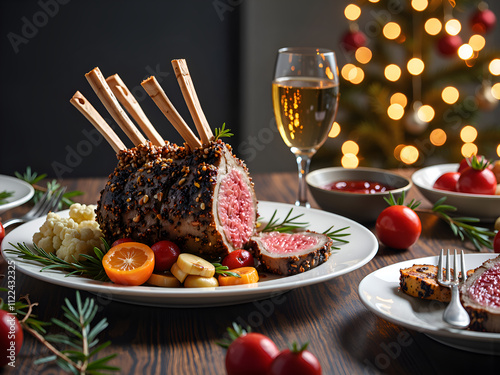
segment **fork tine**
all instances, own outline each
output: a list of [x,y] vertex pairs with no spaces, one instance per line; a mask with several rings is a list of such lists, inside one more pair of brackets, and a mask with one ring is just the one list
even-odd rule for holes
[[451,276],[450,259],[450,252],[448,248],[447,252],[446,267],[446,280],[449,281],[451,280]]
[[459,275],[458,260],[457,250],[455,248],[454,253],[454,275],[453,280],[458,282],[460,279]]
[[28,215],[32,215],[36,217],[43,215],[43,211],[49,200],[50,196],[50,192],[47,190],[44,194],[28,213]]
[[464,251],[462,249],[461,254],[461,258],[462,274],[461,281],[464,282],[467,280],[467,272],[466,268],[465,263]]
[[441,249],[441,252],[438,263],[438,270],[437,277],[438,281],[443,281],[443,263],[444,251],[445,250]]
[[44,207],[43,211],[41,214],[42,216],[47,214],[52,211],[54,211],[57,207],[62,198],[63,195],[66,189],[67,188],[63,187],[58,190],[55,191]]

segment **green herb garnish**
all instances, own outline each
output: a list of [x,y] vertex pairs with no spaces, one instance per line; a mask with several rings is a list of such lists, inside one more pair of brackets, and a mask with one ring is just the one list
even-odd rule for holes
[[224,137],[230,137],[234,135],[235,134],[231,133],[231,129],[226,129],[225,127],[225,123],[223,123],[222,128],[216,128],[215,131],[215,136],[214,141],[216,141]]
[[13,196],[14,192],[2,191],[0,193],[0,205],[7,203],[8,203],[7,199]]
[[55,254],[47,252],[43,249],[33,244],[33,250],[28,247],[25,243],[16,245],[10,244],[15,249],[5,249],[7,253],[15,254],[20,258],[40,263],[44,265],[40,271],[44,271],[48,269],[58,269],[69,272],[66,276],[78,275],[101,281],[110,281],[102,265],[102,259],[109,249],[109,246],[106,241],[102,239],[105,248],[105,252],[97,247],[94,247],[95,256],[84,254],[79,255],[85,260],[74,259],[74,262],[68,262],[56,256]]

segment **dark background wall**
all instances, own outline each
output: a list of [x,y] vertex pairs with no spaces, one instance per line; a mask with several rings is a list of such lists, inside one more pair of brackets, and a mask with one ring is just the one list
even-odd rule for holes
[[[175,58],[186,58],[206,116],[212,127],[219,127],[225,122],[228,127],[238,130],[238,70],[239,48],[239,9],[235,7],[224,8],[218,12],[212,1],[154,1],[42,0],[38,1],[2,0],[0,4],[1,55],[0,62],[0,174],[12,174],[16,171],[23,171],[29,165],[36,171],[57,177],[104,176],[112,171],[116,163],[113,149],[101,138],[92,138],[93,127],[68,101],[79,89],[110,124],[116,126],[85,79],[84,74],[98,65],[105,77],[118,73],[137,98],[147,115],[163,137],[174,142],[183,142],[139,84],[142,80],[151,75],[155,75],[178,110],[188,123],[193,124],[182,97],[170,61]],[[125,136],[118,128],[117,132],[125,142]]]
[[[155,75],[182,116],[194,128],[169,62],[176,58],[186,58],[203,108],[212,129],[224,123],[236,133],[230,141],[239,156],[245,159],[252,173],[269,171],[296,170],[295,159],[277,132],[271,102],[271,84],[276,51],[283,46],[316,46],[335,50],[340,67],[353,60],[340,49],[339,40],[349,26],[342,13],[350,0],[189,0],[182,1],[129,0],[0,0],[0,83],[0,174],[12,174],[29,166],[40,173],[44,172],[54,177],[107,176],[117,163],[113,150],[103,141],[98,144],[88,135],[94,128],[68,101],[79,89],[109,122],[116,127],[83,76],[97,65],[106,77],[117,72],[136,96],[149,118],[164,138],[174,142],[183,142],[139,84],[149,75]],[[500,37],[499,25],[487,37],[488,49],[498,48]],[[321,159],[319,154],[312,160],[312,167],[335,165],[333,160]],[[324,148],[339,149],[344,138],[328,139]],[[500,2],[489,1],[490,9],[500,15]],[[500,113],[500,105],[485,115],[496,119]],[[362,17],[371,15],[367,9]],[[118,129],[118,134],[125,140],[123,133]]]

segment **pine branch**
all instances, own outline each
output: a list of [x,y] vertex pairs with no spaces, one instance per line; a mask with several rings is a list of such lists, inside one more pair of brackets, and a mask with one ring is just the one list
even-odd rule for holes
[[[20,322],[24,330],[30,333],[50,351],[52,355],[36,360],[34,364],[42,364],[54,361],[63,370],[76,374],[100,374],[104,371],[117,372],[120,368],[108,365],[109,361],[118,355],[114,354],[92,361],[92,357],[110,345],[109,341],[97,346],[99,341],[96,337],[109,325],[105,318],[98,322],[91,330],[91,325],[92,321],[96,315],[98,308],[93,299],[88,298],[82,303],[78,290],[76,293],[76,307],[72,305],[68,299],[65,299],[65,306],[62,307],[65,312],[64,316],[69,320],[69,324],[52,317],[52,322],[66,331],[65,334],[48,335],[44,336],[27,322],[30,318],[32,307],[36,305],[31,303],[28,296],[21,297],[27,301],[28,311],[24,319]],[[63,344],[75,350],[60,350],[54,344]]]
[[230,129],[226,129],[225,127],[225,123],[223,123],[222,128],[216,128],[215,131],[215,136],[214,141],[216,141],[224,137],[230,137],[234,135],[231,131]]

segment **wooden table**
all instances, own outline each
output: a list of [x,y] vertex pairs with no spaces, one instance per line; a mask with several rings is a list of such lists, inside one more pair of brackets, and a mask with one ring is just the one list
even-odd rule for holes
[[[225,351],[216,344],[232,321],[247,321],[258,314],[261,318],[254,331],[267,335],[281,348],[294,341],[310,343],[309,350],[317,356],[322,365],[324,374],[430,374],[459,373],[497,373],[500,357],[476,354],[452,348],[439,343],[425,335],[390,323],[377,317],[365,308],[358,296],[358,285],[365,276],[382,267],[405,260],[436,254],[440,248],[465,248],[452,234],[448,227],[432,215],[422,214],[423,232],[418,242],[407,251],[394,251],[381,247],[373,260],[358,270],[323,283],[293,290],[274,301],[266,300],[226,307],[178,308],[145,307],[96,298],[100,308],[96,319],[107,318],[110,325],[100,337],[102,341],[111,340],[113,344],[105,350],[105,354],[118,353],[118,358],[111,363],[121,367],[123,374],[224,374]],[[36,280],[17,272],[16,279],[17,297],[29,293],[31,300],[39,303],[35,313],[44,321],[53,317],[62,317],[61,306],[65,297],[73,301],[76,291]],[[254,175],[257,196],[261,200],[293,203],[296,192],[296,176],[292,173]],[[58,374],[58,368],[32,365],[34,358],[46,355],[48,351],[32,337],[26,337],[14,371],[7,369],[5,373],[28,374]],[[89,204],[96,202],[106,179],[64,180],[69,189],[79,189],[86,193],[79,201]],[[3,215],[4,220],[25,211],[24,207]],[[415,188],[410,195],[423,199]],[[2,260],[1,273],[6,274],[6,263]],[[95,295],[83,292],[84,297]]]

